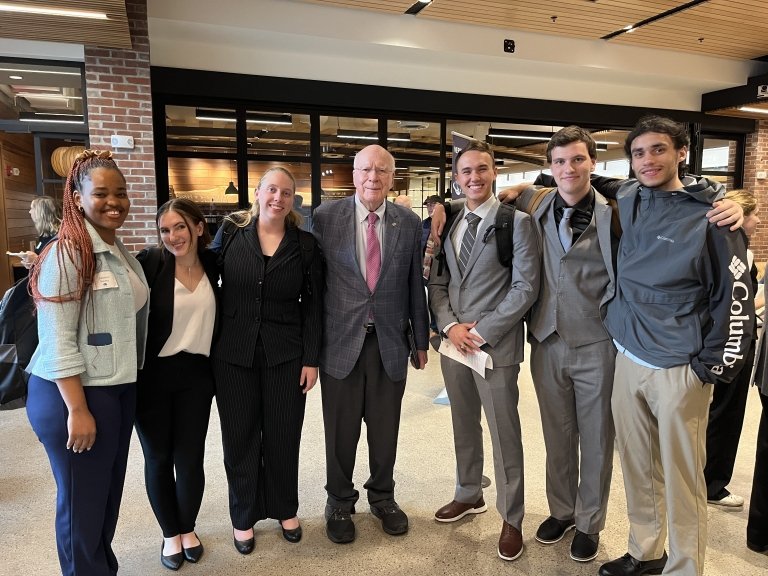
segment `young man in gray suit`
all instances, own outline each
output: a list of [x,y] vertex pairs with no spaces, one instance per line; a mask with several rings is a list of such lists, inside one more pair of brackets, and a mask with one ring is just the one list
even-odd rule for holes
[[326,446],[327,481],[326,531],[330,541],[347,544],[355,539],[355,527],[351,518],[359,494],[352,479],[362,419],[366,421],[370,474],[366,485],[371,512],[381,520],[384,531],[395,536],[408,531],[408,518],[395,501],[393,471],[395,462],[401,405],[405,387],[409,356],[409,332],[413,337],[417,351],[414,363],[419,370],[427,363],[428,321],[422,276],[421,221],[412,211],[385,200],[392,186],[395,161],[391,154],[377,144],[362,149],[355,157],[353,178],[357,194],[345,199],[324,203],[314,211],[313,231],[321,245],[326,262],[326,283],[323,342],[320,360],[321,386]]
[[[576,126],[569,126],[555,133],[547,145],[546,153],[557,188],[544,198],[531,215],[542,246],[542,279],[540,293],[530,315],[531,372],[539,403],[546,450],[546,490],[550,515],[537,529],[536,540],[544,544],[558,543],[570,529],[577,528],[570,549],[570,558],[581,562],[591,561],[597,556],[600,531],[604,528],[612,472],[614,431],[610,404],[616,351],[602,322],[606,304],[614,295],[613,263],[619,239],[612,229],[612,210],[605,199],[589,183],[597,158],[596,145],[588,131]],[[539,189],[530,187],[523,190],[517,201],[518,206],[527,207]]]
[[497,551],[502,560],[516,560],[523,552],[521,527],[524,511],[523,455],[520,422],[517,408],[519,396],[517,382],[524,343],[523,316],[536,298],[539,288],[540,256],[530,217],[518,211],[514,214],[512,270],[499,261],[497,242],[509,241],[509,236],[494,227],[499,204],[492,192],[496,171],[492,149],[485,142],[474,142],[457,154],[455,177],[467,199],[465,209],[455,221],[444,246],[444,265],[433,264],[429,284],[430,304],[436,315],[439,329],[462,354],[469,355],[482,351],[489,354],[493,362],[493,369],[486,369],[484,377],[461,362],[442,356],[441,365],[451,408],[457,466],[457,479],[454,500],[436,512],[435,519],[441,522],[452,522],[468,515],[486,511],[482,493],[483,438],[480,420],[482,405],[491,433],[497,489],[497,508],[503,519]]

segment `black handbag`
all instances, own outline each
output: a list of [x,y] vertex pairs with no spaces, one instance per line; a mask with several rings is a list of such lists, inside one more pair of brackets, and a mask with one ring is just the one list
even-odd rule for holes
[[29,362],[38,344],[37,325],[34,301],[28,291],[28,277],[20,280],[5,293],[0,304],[0,405],[4,405],[26,396],[29,376],[24,370]]

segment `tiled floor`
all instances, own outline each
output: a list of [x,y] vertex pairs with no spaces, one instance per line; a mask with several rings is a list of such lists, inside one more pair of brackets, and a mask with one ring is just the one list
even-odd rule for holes
[[[430,351],[430,363],[424,372],[411,371],[404,402],[396,477],[398,502],[411,518],[410,533],[401,537],[386,536],[361,499],[355,518],[359,538],[351,545],[330,544],[324,533],[324,450],[319,389],[310,394],[303,437],[300,486],[304,540],[295,546],[282,539],[277,521],[265,521],[256,526],[256,551],[249,557],[240,556],[232,546],[218,419],[214,407],[206,454],[207,490],[196,529],[207,550],[199,565],[185,564],[179,573],[224,576],[238,574],[303,576],[361,574],[367,576],[423,573],[445,575],[595,575],[600,563],[626,553],[627,524],[620,465],[616,457],[607,526],[602,536],[597,560],[583,565],[568,559],[569,537],[554,546],[542,546],[532,538],[538,525],[548,514],[544,493],[544,453],[536,399],[526,366],[521,373],[521,412],[525,448],[526,516],[523,528],[526,550],[520,559],[509,564],[498,559],[495,549],[501,522],[495,507],[494,485],[485,492],[489,511],[446,526],[432,521],[434,511],[453,497],[454,463],[449,407],[431,403],[442,387],[438,356]],[[23,410],[0,412],[0,576],[48,576],[59,573],[52,527],[55,491],[44,450],[32,433]],[[143,482],[143,457],[134,436],[120,520],[114,544],[121,566],[120,575],[169,574],[158,562],[161,535],[146,498]],[[747,516],[746,511],[730,512],[710,508],[706,575],[765,575],[768,570],[768,557],[749,551],[744,544]],[[731,491],[749,498],[759,407],[756,390],[752,390]],[[361,441],[355,482],[361,487],[367,476],[367,451]],[[491,446],[487,439],[485,473],[492,478]]]

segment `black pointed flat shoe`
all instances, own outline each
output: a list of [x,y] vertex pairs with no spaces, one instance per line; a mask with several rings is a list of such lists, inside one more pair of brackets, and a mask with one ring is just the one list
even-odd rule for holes
[[253,536],[246,540],[240,540],[236,539],[233,534],[233,540],[234,546],[239,553],[244,555],[248,555],[252,553],[255,547],[255,537]]
[[184,553],[180,552],[166,557],[163,553],[164,545],[164,541],[161,545],[161,564],[166,568],[175,571],[179,570],[182,565],[184,561]]
[[183,548],[183,553],[185,560],[191,563],[197,563],[201,558],[204,552],[204,548],[201,541],[197,546],[195,546],[188,548]]
[[282,522],[279,523],[281,527],[283,536],[287,541],[292,543],[296,543],[300,542],[303,533],[301,525],[293,529],[287,529],[282,526]]

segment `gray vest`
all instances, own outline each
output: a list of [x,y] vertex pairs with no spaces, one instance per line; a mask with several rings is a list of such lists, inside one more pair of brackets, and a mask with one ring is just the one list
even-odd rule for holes
[[566,254],[559,240],[554,214],[554,202],[552,202],[538,224],[542,227],[542,279],[539,297],[532,309],[529,330],[536,340],[541,342],[556,331],[569,347],[573,348],[608,339],[608,334],[602,324],[600,304],[610,280],[609,274],[600,248],[594,214],[589,225]]

